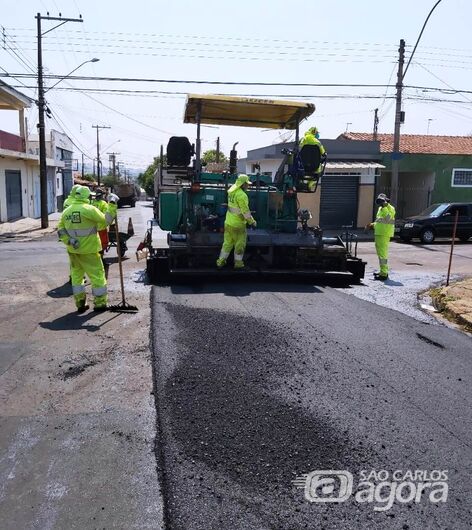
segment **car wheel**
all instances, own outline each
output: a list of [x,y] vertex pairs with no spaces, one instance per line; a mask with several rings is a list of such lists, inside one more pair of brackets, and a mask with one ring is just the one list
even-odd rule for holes
[[420,238],[421,242],[424,244],[430,244],[434,242],[435,236],[433,229],[429,228],[425,228],[421,231]]

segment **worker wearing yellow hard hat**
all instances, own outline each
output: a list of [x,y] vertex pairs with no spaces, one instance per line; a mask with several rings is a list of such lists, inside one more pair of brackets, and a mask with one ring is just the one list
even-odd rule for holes
[[244,263],[243,259],[247,240],[247,225],[256,226],[257,224],[251,213],[249,206],[249,199],[246,192],[251,183],[249,177],[244,174],[240,174],[233,185],[228,189],[228,207],[225,219],[224,232],[224,239],[222,247],[217,263],[218,268],[224,267],[230,254],[234,250],[234,269],[244,269]]

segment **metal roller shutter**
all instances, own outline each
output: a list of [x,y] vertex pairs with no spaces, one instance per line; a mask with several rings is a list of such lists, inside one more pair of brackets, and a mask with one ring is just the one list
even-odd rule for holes
[[320,223],[321,228],[331,229],[349,225],[356,227],[357,223],[358,199],[359,175],[348,175],[326,174],[321,178]]

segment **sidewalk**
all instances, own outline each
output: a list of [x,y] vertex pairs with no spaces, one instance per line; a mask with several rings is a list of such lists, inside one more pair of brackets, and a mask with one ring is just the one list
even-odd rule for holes
[[25,218],[20,219],[10,222],[0,223],[0,239],[13,239],[17,240],[28,241],[39,238],[54,232],[56,230],[61,214],[60,212],[49,214],[49,227],[45,229],[41,229],[41,219]]
[[467,331],[472,331],[472,278],[471,278],[449,285],[448,287],[444,287],[432,290],[431,296],[434,307],[450,319],[464,326]]

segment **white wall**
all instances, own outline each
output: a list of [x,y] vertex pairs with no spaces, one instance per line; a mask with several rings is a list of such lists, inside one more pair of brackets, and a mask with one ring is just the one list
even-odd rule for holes
[[[21,171],[22,200],[22,209],[24,217],[33,217],[33,177],[34,165],[23,160],[18,160],[6,157],[4,158],[0,158],[0,222],[7,222],[6,185],[5,172],[6,170]],[[36,170],[39,174],[39,165]]]

